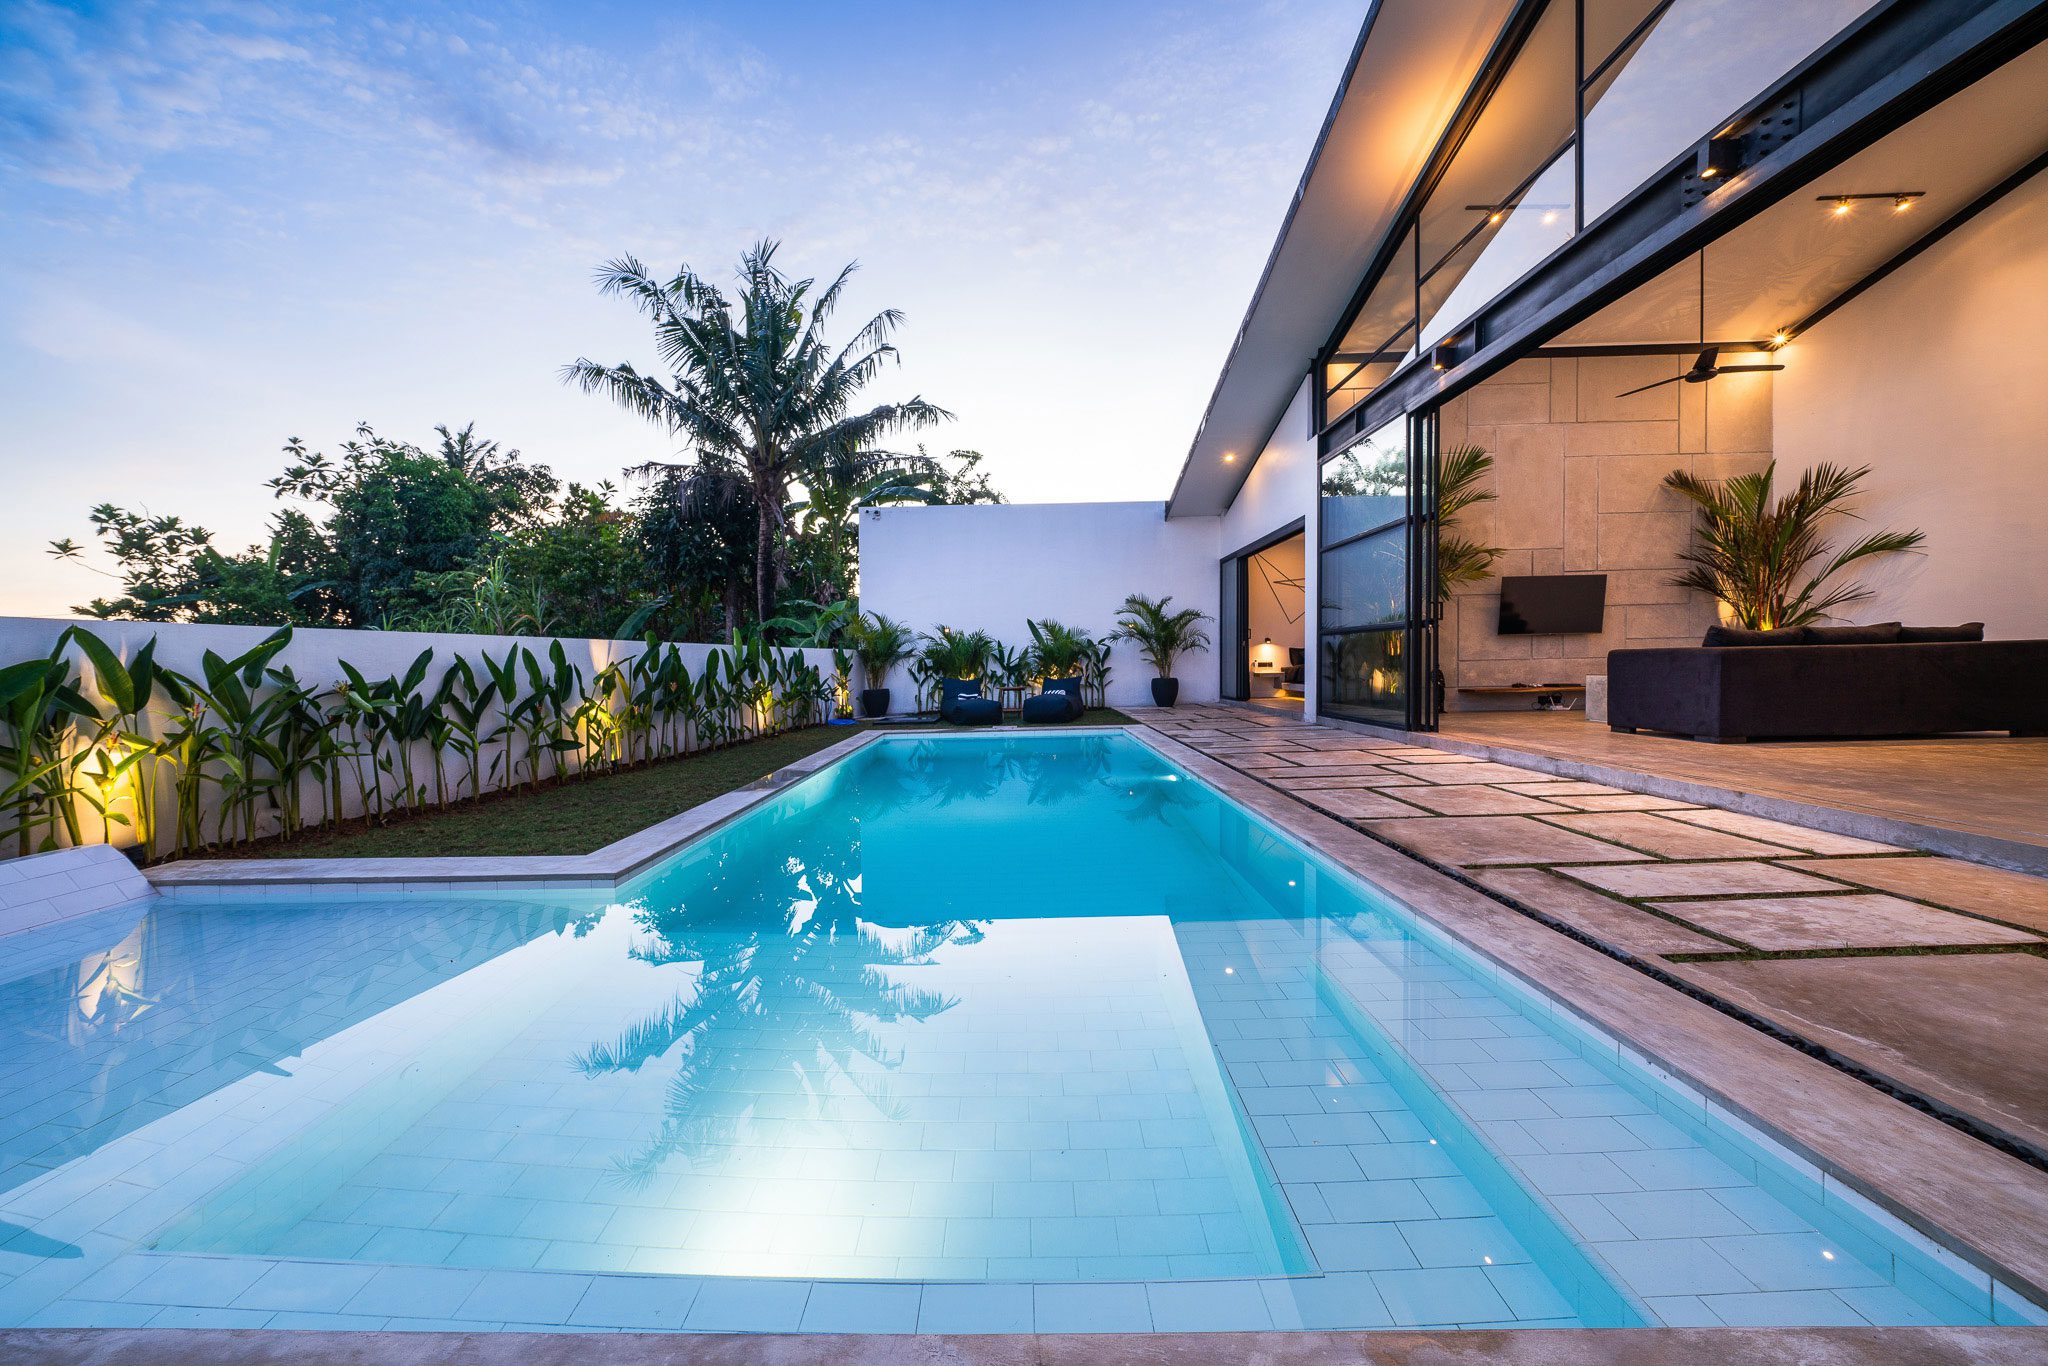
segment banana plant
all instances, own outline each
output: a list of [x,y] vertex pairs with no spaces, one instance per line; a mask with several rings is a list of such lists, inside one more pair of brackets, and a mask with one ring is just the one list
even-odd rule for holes
[[439,756],[442,749],[451,749],[466,761],[471,800],[480,798],[483,791],[482,757],[486,734],[484,726],[497,693],[495,680],[478,685],[476,673],[466,658],[457,656],[443,677],[436,699],[436,708],[446,729],[437,740],[437,782],[440,776],[441,762]]
[[[88,776],[101,793],[103,822],[112,824],[131,824],[145,863],[156,857],[158,781],[164,755],[161,743],[151,732],[151,706],[157,683],[154,636],[137,650],[132,662],[124,664],[109,645],[85,630],[74,629],[73,639],[91,666],[94,686],[105,709],[88,749],[93,767]],[[112,812],[112,796],[125,783],[131,792],[132,820]]]
[[[0,752],[9,776],[0,796],[16,827],[18,855],[57,847],[56,833],[60,825],[70,843],[80,843],[82,835],[76,803],[81,799],[105,816],[105,806],[98,794],[80,782],[82,757],[73,754],[80,721],[97,728],[103,718],[77,688],[66,651],[76,629],[65,630],[46,659],[25,661],[0,671],[0,710],[10,730],[9,742]],[[39,842],[35,833],[46,825],[50,832]]]

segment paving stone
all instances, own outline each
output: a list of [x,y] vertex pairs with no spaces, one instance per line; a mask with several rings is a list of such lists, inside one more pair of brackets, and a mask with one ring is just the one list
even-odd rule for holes
[[1561,796],[1555,799],[1562,805],[1578,810],[1591,812],[1610,811],[1691,811],[1697,809],[1693,804],[1641,794],[1622,793],[1613,795]]
[[1947,946],[2039,942],[2033,935],[1927,907],[1892,896],[1874,893],[1854,893],[1840,896],[1764,897],[1716,901],[1655,902],[1655,907],[1703,928],[1765,950]]
[[1747,814],[1712,808],[1700,808],[1673,819],[1819,854],[1840,855],[1882,854],[1903,852],[1894,846],[1818,830]]
[[1788,866],[1994,918],[2048,933],[2048,879],[1946,858],[1920,857],[1789,861]]
[[1354,749],[1305,749],[1288,757],[1295,763],[1305,768],[1320,768],[1355,767],[1373,765],[1377,756],[1372,753]]
[[1577,869],[1570,875],[1621,896],[1639,899],[1666,897],[1721,896],[1840,891],[1839,885],[1811,875],[1767,862],[1728,862],[1631,865]]
[[1291,794],[1313,806],[1344,819],[1365,819],[1414,815],[1415,808],[1369,790],[1348,789],[1297,790]]
[[2015,1045],[2014,1003],[2048,1001],[2048,960],[2024,952],[1985,954],[1842,958],[1680,964],[1673,969],[1724,997],[1913,1090],[1965,1111],[2041,1151],[2048,1151],[2048,1050]]
[[1725,943],[1603,895],[1539,868],[1509,868],[1478,871],[1473,876],[1479,883],[1613,947],[1635,954],[1706,953],[1728,950]]
[[[1543,779],[1509,784],[1497,784],[1528,795],[1546,797],[1575,796],[1613,796],[1630,795],[1619,789],[1597,783],[1571,780]],[[1538,779],[1539,775],[1532,773],[1525,775],[1531,779]]]
[[1556,824],[1575,831],[1672,858],[1722,858],[1782,854],[1782,848],[1681,822],[1649,812],[1602,812],[1550,817]]
[[1342,788],[1367,788],[1384,785],[1377,780],[1387,777],[1383,770],[1376,769],[1354,769],[1324,770],[1298,775],[1288,775],[1286,782],[1287,791],[1299,791]]
[[1406,760],[1406,766],[1428,781],[1445,784],[1498,783],[1513,783],[1527,780],[1532,776],[1531,771],[1511,766],[1483,761],[1472,761],[1456,767],[1442,764],[1421,764]]
[[1488,817],[1445,817],[1370,821],[1371,831],[1440,862],[1460,866],[1497,864],[1629,862],[1647,859],[1646,855],[1524,816],[1496,816]]
[[1441,785],[1429,783],[1407,787],[1405,800],[1443,815],[1502,815],[1556,812],[1566,809],[1552,802],[1482,785]]

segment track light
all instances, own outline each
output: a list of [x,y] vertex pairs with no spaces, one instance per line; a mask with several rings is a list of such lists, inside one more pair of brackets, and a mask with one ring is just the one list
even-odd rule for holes
[[1823,194],[1815,197],[1818,202],[1830,204],[1832,215],[1839,218],[1847,216],[1857,201],[1870,200],[1890,200],[1895,213],[1907,211],[1918,199],[1925,197],[1926,191],[1884,191],[1842,194]]

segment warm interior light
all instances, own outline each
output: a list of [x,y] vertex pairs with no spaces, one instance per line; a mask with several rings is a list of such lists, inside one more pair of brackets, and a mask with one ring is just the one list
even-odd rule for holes
[[1791,335],[1788,330],[1780,329],[1772,334],[1769,343],[1772,349],[1783,347],[1791,341]]
[[1909,195],[1900,195],[1894,198],[1893,205],[1895,212],[1903,212],[1910,208],[1914,201],[1914,197]]
[[1837,200],[1832,211],[1837,216],[1845,216],[1851,211],[1852,201],[1846,197]]
[[1222,457],[1223,463],[1234,463],[1238,456],[1233,452],[1226,452]]
[[1258,648],[1257,654],[1259,659],[1262,663],[1273,663],[1276,658],[1276,651],[1271,638],[1267,636]]
[[1489,225],[1497,225],[1503,221],[1504,215],[1502,211],[1496,210],[1489,214],[1488,221]]
[[1560,216],[1558,210],[1550,210],[1543,213],[1541,220],[1542,226],[1553,226],[1558,220]]

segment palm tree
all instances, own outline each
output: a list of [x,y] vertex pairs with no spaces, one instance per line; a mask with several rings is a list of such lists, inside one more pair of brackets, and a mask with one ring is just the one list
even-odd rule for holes
[[[1870,596],[1872,591],[1852,581],[1825,589],[1826,581],[1852,563],[1873,556],[1912,550],[1925,540],[1920,531],[1881,531],[1861,538],[1838,552],[1821,536],[1822,524],[1835,515],[1852,516],[1845,508],[1870,470],[1866,465],[1852,470],[1825,463],[1806,471],[1790,494],[1774,498],[1774,465],[1713,484],[1681,469],[1666,476],[1664,484],[1690,500],[1699,512],[1698,539],[1679,556],[1690,567],[1671,582],[1707,593],[1730,607],[1738,626],[1767,630],[1802,626]],[[1815,561],[1824,561],[1817,572],[1808,572]]]
[[[769,619],[784,582],[786,515],[790,486],[833,478],[849,480],[905,461],[875,447],[890,434],[929,427],[951,415],[919,397],[856,412],[858,392],[898,353],[888,339],[902,320],[895,309],[876,314],[842,348],[833,351],[820,336],[855,266],[849,265],[820,292],[812,279],[790,281],[772,263],[777,244],[764,240],[746,253],[738,270],[743,289],[736,302],[685,266],[663,283],[631,256],[609,262],[596,273],[600,292],[625,296],[653,322],[657,352],[673,374],[669,383],[626,364],[609,367],[581,357],[563,371],[564,380],[588,392],[601,391],[681,440],[694,465],[725,470],[746,482],[756,513],[754,602],[757,622]],[[673,467],[670,462],[651,462],[635,472],[647,476]]]
[[1461,513],[1474,505],[1496,499],[1496,492],[1480,483],[1495,465],[1492,455],[1482,447],[1467,444],[1456,448],[1443,455],[1438,478],[1438,523],[1437,588],[1439,600],[1447,603],[1456,587],[1485,580],[1502,551],[1496,547],[1483,546],[1454,530]]
[[1155,600],[1140,594],[1129,595],[1118,614],[1119,636],[1136,644],[1142,657],[1155,667],[1160,678],[1171,677],[1175,659],[1186,651],[1207,648],[1210,640],[1200,624],[1208,617],[1193,607],[1175,612],[1169,611],[1171,596]]

